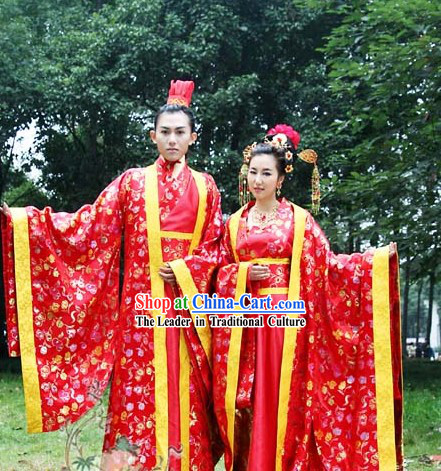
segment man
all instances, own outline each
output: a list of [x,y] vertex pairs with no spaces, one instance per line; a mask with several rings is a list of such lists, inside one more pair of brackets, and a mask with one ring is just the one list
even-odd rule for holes
[[[177,296],[209,291],[211,274],[217,262],[217,246],[222,224],[219,193],[211,176],[190,170],[185,160],[188,149],[197,139],[193,115],[189,107],[194,83],[177,81],[172,83],[167,104],[159,110],[151,136],[161,154],[152,166],[128,170],[105,189],[93,205],[85,205],[74,214],[54,213],[51,208],[3,208],[3,248],[9,352],[13,357],[21,354],[28,427],[29,432],[51,431],[80,418],[103,393],[113,372],[102,468],[114,469],[120,440],[128,441],[131,458],[127,463],[137,469],[160,469],[167,464],[173,470],[212,470],[214,466],[211,411],[210,327],[159,327],[164,318],[190,317],[183,303],[173,304]],[[170,298],[172,306],[166,314],[154,309],[139,312],[135,308],[135,295],[143,293],[151,298]],[[120,242],[124,234],[124,279],[120,300],[119,293]],[[147,324],[152,317],[156,325]]]

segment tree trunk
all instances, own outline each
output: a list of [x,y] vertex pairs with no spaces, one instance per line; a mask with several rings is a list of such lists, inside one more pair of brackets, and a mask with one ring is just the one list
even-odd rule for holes
[[429,289],[429,302],[428,315],[427,324],[426,337],[426,341],[429,345],[430,341],[430,340],[432,320],[433,300],[434,296],[435,274],[433,270],[430,274],[430,279],[429,277],[430,282]]
[[346,253],[351,254],[354,252],[354,238],[353,231],[354,227],[351,221],[349,221],[348,226],[348,238],[347,242]]
[[418,290],[417,304],[416,323],[416,336],[415,334],[416,339],[416,343],[417,345],[419,340],[420,324],[421,302],[421,296],[422,290],[424,283],[424,279],[422,279]]
[[354,247],[355,252],[361,252],[361,241],[359,237],[356,237]]
[[403,300],[402,323],[402,351],[404,356],[407,356],[406,340],[407,340],[408,316],[408,306],[409,300],[410,282],[411,260],[408,255],[407,260],[405,267],[405,282]]

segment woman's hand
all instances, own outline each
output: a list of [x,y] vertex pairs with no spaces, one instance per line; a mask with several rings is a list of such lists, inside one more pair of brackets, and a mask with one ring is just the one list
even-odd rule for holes
[[165,263],[159,270],[159,275],[163,281],[168,283],[171,285],[176,285],[176,278],[174,273],[172,269],[168,263]]
[[270,276],[270,270],[268,266],[255,264],[250,267],[249,272],[249,280],[252,281],[260,281],[266,279]]

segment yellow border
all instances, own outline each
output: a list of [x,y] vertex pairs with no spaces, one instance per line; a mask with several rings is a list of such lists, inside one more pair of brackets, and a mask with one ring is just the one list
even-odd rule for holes
[[231,243],[231,246],[236,263],[239,263],[239,257],[237,251],[237,238],[240,220],[242,213],[246,209],[246,205],[245,205],[233,214],[230,219],[229,227]]
[[193,233],[192,243],[190,244],[189,253],[191,255],[196,247],[199,245],[202,233],[203,226],[205,221],[206,208],[207,204],[207,190],[204,178],[202,174],[191,169],[191,172],[195,181],[198,191],[199,198],[198,203],[198,208],[197,217]]
[[375,250],[373,261],[372,290],[374,347],[376,382],[377,428],[377,436],[379,467],[380,471],[396,470],[395,424],[394,415],[393,386],[391,340],[390,331],[389,278],[389,247],[383,247]]
[[400,286],[400,280],[399,259],[398,250],[395,256],[397,263],[397,285],[396,287],[398,295],[398,307],[399,311],[398,318],[398,326],[399,330],[398,335],[397,334],[400,344],[399,359],[400,365],[401,387],[402,401],[400,421],[400,446],[401,456],[404,460],[404,429],[403,425],[404,419],[404,379],[403,375],[402,354],[401,340],[402,336],[401,313],[401,300],[400,296],[401,291]]
[[[156,462],[159,466],[159,459],[161,455],[163,459],[167,463],[168,455],[168,379],[166,337],[166,328],[154,327],[153,331],[154,339],[154,357],[153,362],[155,374],[155,416]],[[145,168],[145,207],[146,213],[150,276],[151,280],[151,298],[163,298],[165,293],[164,284],[159,275],[159,269],[163,263],[160,224],[157,169],[155,164]],[[162,315],[160,310],[153,310],[152,316]]]
[[278,259],[272,258],[257,258],[252,260],[253,264],[257,264],[261,265],[268,264],[282,265],[291,263],[289,258],[282,258]]
[[[169,262],[169,264],[173,271],[183,294],[188,296],[189,300],[189,304],[191,307],[191,301],[194,295],[198,294],[197,288],[192,278],[191,273],[183,259],[179,259]],[[194,324],[196,328],[204,350],[211,365],[211,332],[209,324],[207,321],[205,327],[200,327],[196,326],[195,319],[192,309],[190,311]]]
[[161,231],[161,238],[179,239],[186,240],[192,240],[194,234],[190,233],[172,231]]
[[[289,402],[293,364],[295,356],[297,336],[297,329],[289,328],[284,330],[284,338],[281,369],[279,392],[278,411],[277,448],[276,455],[276,471],[282,470],[282,461],[287,424]],[[299,300],[300,292],[300,265],[304,239],[305,228],[307,213],[304,209],[296,205],[292,205],[294,209],[294,237],[291,261],[290,276],[288,295],[288,299],[293,300]]]
[[[234,437],[235,415],[235,410],[238,380],[240,358],[242,335],[242,328],[236,327],[231,329],[231,333],[228,352],[228,357],[225,400],[225,407],[227,419],[227,432],[228,440],[231,448],[232,464],[234,460]],[[239,301],[240,296],[245,293],[248,268],[250,264],[249,262],[241,262],[238,270],[235,295],[235,301]]]
[[38,433],[43,431],[43,426],[40,390],[35,348],[33,318],[32,288],[31,279],[28,217],[25,208],[10,208],[13,225],[14,250],[17,308],[20,342],[21,360],[28,433]]
[[274,288],[268,287],[270,288],[261,288],[258,290],[258,294],[261,295],[266,295],[271,294],[269,295],[276,294],[288,294],[288,288],[286,287],[272,287]]
[[183,330],[181,328],[180,337],[180,375],[179,379],[180,411],[180,439],[182,448],[181,463],[181,471],[185,471],[190,469],[190,389],[190,365],[187,347]]

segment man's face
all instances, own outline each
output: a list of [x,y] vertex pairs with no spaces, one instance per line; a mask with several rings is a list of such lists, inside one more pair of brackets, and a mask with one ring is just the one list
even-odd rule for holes
[[176,112],[164,112],[159,116],[155,130],[150,131],[150,137],[157,146],[160,155],[170,162],[175,162],[181,159],[187,153],[189,146],[195,142],[197,138],[197,134],[191,131],[190,121],[187,115],[181,111]]

